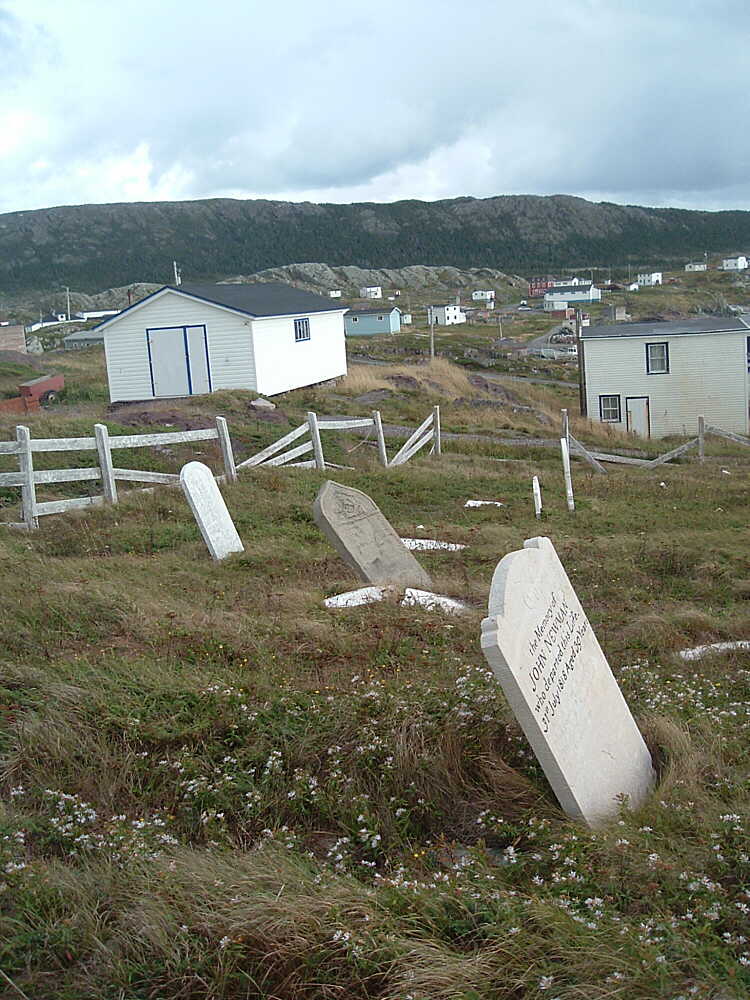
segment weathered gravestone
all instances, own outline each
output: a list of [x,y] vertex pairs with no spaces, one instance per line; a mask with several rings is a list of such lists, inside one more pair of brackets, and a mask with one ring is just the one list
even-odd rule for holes
[[313,505],[313,519],[344,560],[364,582],[375,585],[411,587],[430,589],[433,584],[428,574],[405,546],[396,532],[370,497],[360,491],[329,480],[320,489]]
[[233,553],[245,551],[243,545],[213,475],[212,471],[205,464],[194,461],[183,466],[180,475],[180,483],[207,546],[214,559],[220,560]]
[[495,569],[490,592],[488,615],[482,623],[482,648],[561,805],[569,815],[595,826],[618,813],[622,795],[635,807],[641,804],[655,781],[651,757],[574,590],[549,538],[528,539],[523,550],[507,554]]

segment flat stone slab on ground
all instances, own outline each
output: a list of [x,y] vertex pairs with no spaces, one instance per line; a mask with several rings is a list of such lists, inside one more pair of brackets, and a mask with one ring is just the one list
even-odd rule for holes
[[[413,588],[406,588],[400,603],[402,607],[422,607],[432,611],[438,610],[451,614],[455,614],[465,610],[467,606],[452,598]],[[370,586],[328,597],[324,602],[326,608],[342,608],[357,607],[374,603],[384,600],[389,593],[393,594],[393,588]]]
[[650,755],[582,607],[550,540],[543,537],[526,540],[524,549],[507,554],[497,566],[492,581],[487,618],[483,620],[480,644],[560,803],[569,815],[595,826],[618,814],[623,795],[634,808],[641,804],[655,782]]
[[396,532],[370,497],[360,491],[329,480],[320,489],[313,505],[313,519],[344,560],[365,583],[386,586],[412,586],[424,589],[430,589],[433,584],[429,575],[404,545]]
[[213,558],[220,561],[232,553],[244,551],[244,547],[221,494],[211,469],[202,463],[194,461],[183,466],[180,475],[180,483],[205,542]]

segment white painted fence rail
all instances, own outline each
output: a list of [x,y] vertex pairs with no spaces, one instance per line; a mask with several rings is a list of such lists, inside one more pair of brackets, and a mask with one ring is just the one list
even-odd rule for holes
[[[322,432],[358,430],[374,428],[376,434],[379,457],[383,465],[389,466],[380,412],[372,411],[371,417],[320,417],[313,411],[309,411],[305,422],[256,454],[238,464],[237,469],[262,466],[308,468],[323,470],[327,467],[334,468],[342,468],[325,460],[322,437]],[[283,450],[295,441],[309,432],[310,440],[287,451]],[[292,461],[309,451],[313,451],[313,459],[299,462]]]
[[441,438],[440,413],[439,406],[435,406],[430,414],[423,422],[411,435],[389,463],[389,467],[394,467],[404,464],[426,445],[432,441],[431,454],[440,455],[442,451]]
[[[0,455],[18,455],[19,471],[0,473],[0,487],[21,487],[22,522],[10,526],[37,529],[38,517],[118,501],[117,481],[170,485],[179,485],[180,475],[115,467],[112,458],[113,450],[187,443],[199,441],[218,440],[222,453],[225,479],[236,482],[237,475],[227,423],[223,417],[216,417],[216,427],[188,431],[110,436],[108,429],[103,423],[95,425],[95,437],[59,438],[32,438],[28,426],[17,426],[15,442],[0,442]],[[64,451],[97,451],[98,467],[43,470],[34,470],[33,454]],[[102,484],[103,495],[41,501],[36,498],[36,486],[99,480]]]

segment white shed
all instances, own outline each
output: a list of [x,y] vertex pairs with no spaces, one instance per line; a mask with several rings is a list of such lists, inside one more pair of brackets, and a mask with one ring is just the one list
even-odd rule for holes
[[190,396],[222,389],[247,389],[269,396],[347,374],[343,315],[346,309],[321,296],[279,283],[168,285],[98,325],[95,330],[103,332],[111,401]]
[[684,272],[703,272],[707,271],[708,267],[707,262],[703,261],[698,261],[694,262],[689,262],[684,265]]
[[748,353],[750,349],[750,316],[738,317],[704,317],[666,322],[597,325],[581,332],[581,375],[587,414],[592,420],[610,424],[645,437],[661,438],[670,435],[692,435],[696,433],[698,416],[703,415],[709,425],[745,436],[748,432]]
[[359,291],[361,298],[372,299],[379,299],[383,297],[382,290],[382,286],[362,286]]

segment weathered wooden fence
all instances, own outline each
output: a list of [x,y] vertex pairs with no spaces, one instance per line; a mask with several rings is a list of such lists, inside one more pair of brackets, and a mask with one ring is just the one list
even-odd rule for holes
[[[380,462],[386,467],[394,467],[405,463],[427,444],[432,442],[431,453],[441,455],[440,414],[437,405],[427,418],[411,435],[393,459],[389,461],[385,441],[380,411],[372,411],[371,417],[319,417],[314,411],[309,411],[305,422],[256,454],[236,465],[238,470],[261,466],[280,466],[323,469],[327,467],[340,468],[325,460],[321,433],[329,431],[374,430]],[[290,448],[294,442],[309,435],[309,439]],[[313,458],[301,459],[312,452]]]
[[[0,455],[18,455],[19,471],[0,473],[0,487],[21,487],[22,521],[12,525],[29,529],[38,528],[38,517],[118,501],[117,481],[154,484],[179,485],[179,475],[118,467],[114,465],[112,452],[121,449],[152,447],[218,439],[221,448],[226,479],[233,482],[237,477],[231,441],[224,417],[216,417],[216,427],[190,431],[110,436],[106,425],[96,424],[94,437],[66,438],[33,438],[27,426],[17,426],[16,441],[0,442]],[[83,468],[34,470],[34,453],[71,452],[97,452],[98,464]],[[36,486],[85,481],[101,483],[102,494],[48,501],[37,501]]]
[[431,454],[440,455],[442,451],[440,416],[439,406],[435,406],[432,412],[414,432],[387,465],[393,467],[406,463],[426,445],[432,441]]

